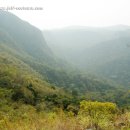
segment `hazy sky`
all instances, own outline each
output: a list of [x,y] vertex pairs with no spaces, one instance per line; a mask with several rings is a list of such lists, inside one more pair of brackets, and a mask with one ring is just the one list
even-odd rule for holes
[[87,26],[107,26],[119,24],[130,25],[130,0],[0,0],[0,7],[14,6],[21,7],[43,7],[43,11],[19,11],[14,10],[10,11],[12,12],[21,18],[42,29],[48,29],[57,28],[61,27],[74,25]]

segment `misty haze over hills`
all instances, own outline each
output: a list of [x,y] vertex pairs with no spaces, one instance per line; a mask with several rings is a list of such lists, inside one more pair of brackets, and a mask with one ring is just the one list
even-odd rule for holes
[[95,73],[106,77],[128,86],[129,84],[130,73],[129,72],[130,58],[129,60],[130,54],[130,28],[129,26],[121,25],[116,25],[118,26],[104,27],[100,28],[84,27],[70,27],[56,30],[44,31],[43,30],[43,34],[49,46],[54,50],[56,54],[62,58],[63,57],[68,61],[76,66],[82,70],[86,70],[86,71]]

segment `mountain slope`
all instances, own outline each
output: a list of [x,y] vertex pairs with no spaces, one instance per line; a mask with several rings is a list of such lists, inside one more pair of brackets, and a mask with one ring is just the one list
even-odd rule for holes
[[[38,72],[49,82],[60,87],[69,88],[78,88],[78,90],[82,89],[82,92],[91,89],[89,90],[94,90],[94,89],[98,91],[101,90],[100,87],[95,83],[98,82],[91,79],[90,79],[86,76],[81,76],[81,74],[77,72],[74,74],[72,69],[70,72],[66,68],[62,68],[64,67],[64,63],[59,63],[63,61],[61,59],[60,62],[55,60],[56,59],[57,59],[47,45],[41,32],[41,31],[29,24],[21,20],[15,16],[9,13],[5,12],[1,12],[0,17],[2,19],[0,25],[1,32],[0,41],[1,51],[7,52],[23,61],[31,67]],[[79,78],[84,81],[82,82],[84,83],[77,83],[77,82],[78,77]],[[90,86],[89,84],[94,84]],[[86,78],[87,82],[85,80]]]
[[[9,40],[12,44],[13,42],[13,45],[10,44],[10,48],[11,47],[14,49],[15,46],[15,49],[25,51],[23,52],[33,57],[38,60],[48,62],[54,61],[53,53],[52,52],[47,45],[44,38],[43,37],[41,31],[33,26],[26,22],[21,20],[17,17],[12,14],[2,11],[0,13],[0,18],[1,20],[0,25],[0,29],[4,31],[1,31],[1,42],[4,42],[4,44],[8,44],[9,46],[8,42]],[[6,35],[6,38],[2,36],[2,35]],[[4,38],[6,39],[3,39]]]
[[[122,87],[109,81],[100,79],[94,76],[89,75],[72,68],[72,66],[66,65],[66,62],[57,58],[49,48],[46,43],[42,34],[42,32],[33,26],[21,20],[15,16],[7,12],[4,12],[0,14],[1,21],[0,26],[0,48],[1,72],[3,71],[5,76],[5,80],[3,74],[0,75],[1,83],[0,87],[5,88],[3,89],[8,89],[8,87],[12,90],[12,94],[15,93],[12,100],[22,100],[26,103],[35,104],[40,101],[47,102],[48,106],[54,106],[63,107],[65,110],[70,103],[76,104],[79,103],[79,100],[82,99],[106,101],[110,101],[117,102],[115,97],[117,97],[115,92],[120,91],[122,92]],[[128,90],[123,88],[123,92]],[[122,105],[122,100],[118,102]],[[18,77],[22,76],[22,78]],[[7,88],[6,87],[7,84]]]

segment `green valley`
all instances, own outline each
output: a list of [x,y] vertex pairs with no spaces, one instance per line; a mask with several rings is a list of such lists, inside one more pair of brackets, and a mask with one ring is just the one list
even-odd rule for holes
[[[126,54],[117,59],[112,58],[109,63],[105,60],[107,56],[104,59],[103,67],[95,60],[93,64],[97,63],[106,74],[112,73],[122,74],[123,76],[121,83],[117,82],[110,78],[100,76],[101,70],[96,74],[88,72],[86,68],[83,67],[84,71],[63,58],[58,56],[48,43],[48,40],[44,36],[44,32],[30,24],[22,20],[13,14],[5,11],[0,11],[0,130],[90,130],[88,129],[95,130],[129,130],[130,126],[130,114],[129,110],[130,104],[130,89],[124,85],[128,85],[129,80],[128,59],[126,58],[129,54],[129,49]],[[123,58],[123,63],[127,63],[125,70],[122,69],[124,73],[118,71],[123,67],[120,62],[120,58]],[[107,42],[104,46],[104,52],[107,52]],[[111,66],[111,71],[106,71],[107,66]],[[117,67],[116,68],[117,63],[122,66]],[[125,42],[129,44],[129,39]],[[90,52],[96,52],[95,49]],[[117,43],[116,39],[113,43]],[[127,76],[127,79],[123,79]],[[93,67],[92,64],[89,66]],[[100,60],[100,58],[96,58]]]

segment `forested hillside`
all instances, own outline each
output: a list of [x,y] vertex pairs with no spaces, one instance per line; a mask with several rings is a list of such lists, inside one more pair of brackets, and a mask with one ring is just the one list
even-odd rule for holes
[[[122,128],[124,126],[128,128],[129,124],[128,119],[129,121],[129,111],[128,113],[130,102],[129,97],[130,93],[129,89],[114,82],[110,80],[105,79],[81,71],[75,67],[71,65],[63,59],[58,57],[48,45],[41,31],[35,27],[24,21],[20,19],[16,16],[8,12],[0,11],[0,130],[64,130],[83,130],[91,128],[93,129],[100,130],[98,129],[108,130],[108,126],[113,130],[118,127]],[[120,121],[121,118],[126,118],[127,120]]]
[[[76,91],[80,94],[84,93],[84,94],[89,91],[96,92],[105,92],[109,90],[113,90],[116,89],[115,85],[106,81],[102,81],[99,79],[95,77],[91,77],[91,76],[84,73],[84,74],[79,71],[74,69],[70,66],[70,69],[66,69],[68,68],[68,64],[62,60],[58,59],[49,48],[42,35],[41,31],[29,24],[21,20],[15,16],[9,13],[5,12],[4,12],[0,14],[1,20],[1,25],[0,23],[1,32],[1,38],[0,40],[1,52],[6,53],[7,53],[20,60],[26,64],[32,69],[37,72],[49,83],[61,88],[63,88],[71,92],[72,92],[72,90]],[[8,22],[7,19],[11,19]],[[13,24],[13,26],[10,25]]]

